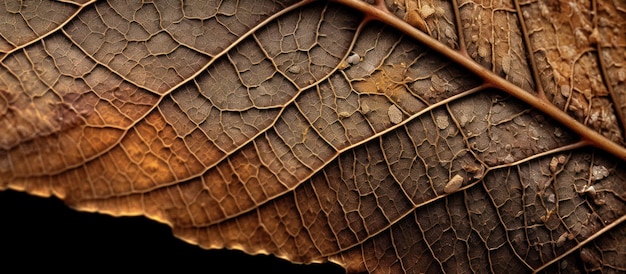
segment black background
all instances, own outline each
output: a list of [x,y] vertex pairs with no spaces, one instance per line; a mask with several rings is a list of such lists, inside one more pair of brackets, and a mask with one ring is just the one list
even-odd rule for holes
[[118,270],[124,272],[129,269],[154,270],[176,269],[176,273],[321,273],[346,273],[343,269],[333,264],[295,265],[272,256],[261,255],[251,256],[239,251],[227,250],[204,250],[196,246],[188,244],[173,237],[169,227],[142,217],[127,217],[117,218],[106,215],[73,211],[56,198],[41,198],[14,191],[0,191],[0,255],[0,263],[4,268],[14,266],[22,272],[37,268],[51,270],[91,272],[90,270]]

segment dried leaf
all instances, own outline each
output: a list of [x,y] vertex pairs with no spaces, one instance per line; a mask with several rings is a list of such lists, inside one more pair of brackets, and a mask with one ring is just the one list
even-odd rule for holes
[[393,273],[444,272],[617,272],[625,270],[626,150],[623,145],[626,80],[626,7],[620,1],[562,2],[539,1],[479,3],[468,1],[376,1],[372,4],[355,0],[315,1],[189,1],[172,3],[111,0],[107,2],[8,2],[0,12],[9,24],[0,25],[0,129],[0,189],[15,189],[42,196],[56,196],[75,209],[117,215],[143,215],[171,226],[176,236],[201,247],[239,249],[252,254],[269,253],[296,263],[333,261],[351,272]]

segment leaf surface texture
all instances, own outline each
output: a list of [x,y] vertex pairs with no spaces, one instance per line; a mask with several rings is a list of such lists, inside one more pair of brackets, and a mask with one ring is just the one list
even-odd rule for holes
[[303,1],[113,1],[28,1],[6,3],[0,14],[0,186],[43,196],[57,195],[73,208],[119,215],[144,215],[172,226],[175,236],[206,248],[235,248],[251,253],[270,253],[297,263],[334,261],[352,272],[392,273],[487,272],[626,272],[626,192],[623,143],[626,82],[626,6],[620,1],[421,1]]

